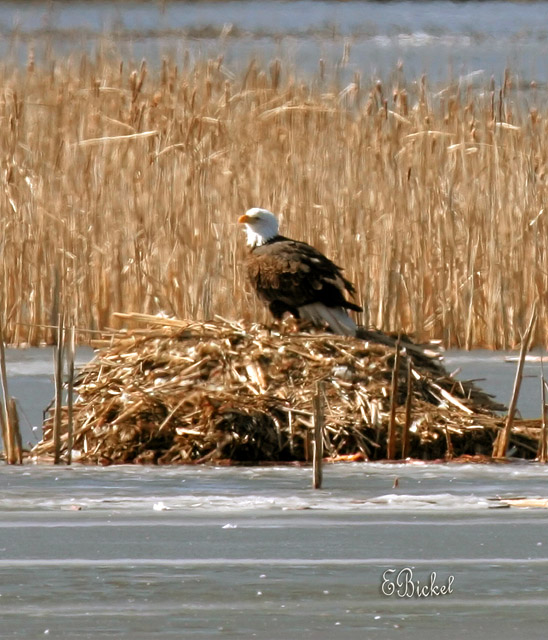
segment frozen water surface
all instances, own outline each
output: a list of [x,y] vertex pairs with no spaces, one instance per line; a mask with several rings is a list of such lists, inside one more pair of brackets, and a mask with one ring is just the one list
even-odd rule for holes
[[[0,553],[2,638],[36,638],[45,635],[61,638],[243,638],[414,638],[461,637],[464,632],[487,638],[514,638],[518,631],[540,639],[548,598],[548,513],[541,509],[502,508],[496,497],[547,496],[548,467],[517,462],[501,466],[362,464],[326,466],[323,491],[312,491],[309,468],[116,467],[0,467]],[[444,596],[416,597],[382,595],[383,573],[410,569],[414,581],[430,586],[432,573],[441,586],[452,576],[452,592]]]

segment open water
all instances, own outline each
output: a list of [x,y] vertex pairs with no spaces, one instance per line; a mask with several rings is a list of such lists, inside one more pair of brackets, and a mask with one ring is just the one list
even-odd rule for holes
[[352,78],[355,71],[384,78],[401,60],[409,78],[415,78],[426,71],[431,79],[445,81],[450,77],[469,76],[469,80],[488,81],[491,75],[500,80],[506,67],[510,67],[525,87],[532,79],[541,84],[548,81],[548,5],[544,2],[462,2],[432,1],[415,2],[313,1],[235,1],[169,2],[0,2],[0,51],[3,61],[25,62],[30,48],[34,51],[38,63],[51,56],[80,56],[84,51],[93,55],[99,51],[139,62],[144,57],[153,65],[165,55],[172,55],[182,63],[186,52],[191,60],[222,54],[228,74],[246,66],[252,56],[266,63],[276,55],[290,62],[299,73],[316,72],[321,57],[329,69],[336,68],[343,80]]

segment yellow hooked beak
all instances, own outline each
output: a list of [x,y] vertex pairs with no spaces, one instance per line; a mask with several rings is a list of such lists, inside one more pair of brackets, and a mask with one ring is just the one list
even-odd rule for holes
[[238,223],[247,223],[251,221],[251,218],[245,214],[242,214],[238,219]]

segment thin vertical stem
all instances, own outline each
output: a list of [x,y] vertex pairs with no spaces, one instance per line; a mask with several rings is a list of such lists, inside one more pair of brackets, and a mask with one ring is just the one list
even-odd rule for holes
[[22,440],[20,432],[18,415],[17,413],[16,400],[10,396],[8,404],[8,411],[10,419],[10,425],[12,434],[12,438],[14,442],[14,449],[13,456],[18,465],[23,463],[23,451]]
[[53,435],[54,447],[54,464],[59,464],[61,461],[61,433],[62,419],[61,421],[62,401],[63,373],[63,360],[64,326],[62,313],[58,315],[57,336],[57,340],[54,354],[55,358],[55,406]]
[[1,395],[2,405],[1,409],[2,431],[6,460],[8,464],[15,464],[14,440],[9,411],[9,399],[5,357],[4,338],[2,325],[0,321],[0,368],[1,390]]
[[541,418],[542,424],[537,454],[538,462],[547,463],[547,419],[546,412],[547,414],[546,401],[546,382],[544,374],[543,359],[541,356]]
[[313,489],[321,489],[323,478],[322,462],[323,456],[323,429],[325,420],[323,406],[324,383],[321,381],[316,382],[316,392],[313,400],[314,410],[314,428],[313,451]]
[[447,450],[446,453],[446,459],[451,461],[454,457],[454,451],[448,427],[445,424],[445,430],[444,428],[445,433]]
[[73,403],[74,375],[75,367],[74,363],[75,357],[75,327],[73,323],[69,330],[67,353],[68,381],[67,382],[67,464],[71,465],[72,459],[73,437]]
[[523,370],[526,356],[537,315],[537,303],[535,303],[528,326],[522,340],[520,355],[514,383],[513,392],[505,425],[494,444],[493,451],[493,457],[498,458],[505,458],[507,454],[511,430],[513,425],[523,374]]
[[413,385],[412,362],[410,357],[408,357],[407,364],[407,394],[405,406],[405,422],[402,437],[402,459],[406,459],[409,454],[409,438],[412,416],[412,403]]
[[394,364],[392,373],[391,390],[390,412],[388,436],[387,451],[387,458],[393,461],[396,457],[396,431],[395,427],[396,417],[398,379],[401,356],[400,352],[401,336],[400,334],[396,343]]

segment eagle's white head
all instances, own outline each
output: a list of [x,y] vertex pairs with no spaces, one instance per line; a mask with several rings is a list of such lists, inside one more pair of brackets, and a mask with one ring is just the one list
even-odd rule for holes
[[279,231],[279,224],[275,215],[268,210],[255,207],[250,209],[243,215],[239,217],[238,222],[245,224],[247,239],[248,246],[260,246],[278,235]]

